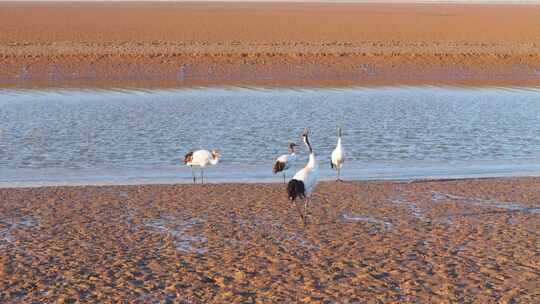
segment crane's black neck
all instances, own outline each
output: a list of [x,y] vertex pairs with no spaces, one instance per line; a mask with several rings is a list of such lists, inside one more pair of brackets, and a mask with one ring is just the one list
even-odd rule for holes
[[304,138],[304,141],[309,150],[310,153],[313,153],[312,148],[309,141],[307,134],[306,134]]

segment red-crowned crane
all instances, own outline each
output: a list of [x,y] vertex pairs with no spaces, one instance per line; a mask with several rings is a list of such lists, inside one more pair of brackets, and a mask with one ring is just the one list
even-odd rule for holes
[[211,152],[207,150],[199,150],[190,152],[185,155],[184,161],[185,165],[190,166],[192,171],[193,179],[194,184],[196,180],[195,174],[193,170],[193,166],[199,166],[201,170],[201,183],[204,183],[204,168],[208,165],[214,165],[218,164],[220,156],[219,151],[214,149]]
[[296,159],[296,154],[294,148],[297,144],[290,142],[288,150],[289,154],[284,154],[278,157],[274,163],[272,168],[272,172],[275,174],[280,173],[278,172],[283,172],[283,181],[285,184],[286,180],[286,173],[290,168],[295,161]]
[[319,174],[319,167],[316,158],[309,140],[309,130],[307,128],[302,134],[302,139],[309,151],[309,159],[307,165],[296,173],[288,183],[287,190],[289,198],[296,207],[295,198],[304,198],[304,214],[300,213],[305,225],[307,222],[307,208],[310,197],[317,183]]

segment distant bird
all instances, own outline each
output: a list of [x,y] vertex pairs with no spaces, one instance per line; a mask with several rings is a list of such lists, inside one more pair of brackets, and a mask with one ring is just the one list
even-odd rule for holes
[[286,173],[288,170],[296,160],[296,154],[294,149],[297,145],[296,144],[291,142],[289,145],[288,150],[289,154],[286,154],[279,156],[276,160],[273,165],[272,171],[275,175],[279,172],[283,172],[283,180],[285,184],[286,178]]
[[196,181],[195,172],[194,174],[193,166],[199,166],[201,170],[201,183],[204,183],[204,168],[208,165],[214,165],[218,164],[219,160],[220,154],[218,150],[215,149],[210,152],[206,150],[199,150],[190,152],[185,155],[184,161],[185,165],[190,166],[192,171],[193,179],[193,183],[197,182]]
[[335,149],[333,151],[331,155],[331,163],[330,161],[331,168],[337,170],[337,181],[342,181],[340,178],[340,172],[344,162],[344,155],[342,146],[341,135],[341,128],[338,127],[337,132],[338,139],[337,140],[337,145]]
[[309,140],[309,130],[307,128],[302,134],[302,138],[309,151],[309,159],[307,165],[296,173],[291,181],[288,182],[287,190],[289,198],[296,207],[295,198],[304,198],[304,215],[300,214],[306,225],[307,221],[307,206],[309,202],[309,199],[317,183],[319,172],[318,164]]

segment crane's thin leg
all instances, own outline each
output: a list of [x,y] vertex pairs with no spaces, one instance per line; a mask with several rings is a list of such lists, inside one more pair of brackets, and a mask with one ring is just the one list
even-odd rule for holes
[[337,174],[338,176],[337,181],[341,181],[340,176],[340,169],[338,166],[337,170]]
[[196,183],[196,179],[194,169],[193,171],[193,166],[189,166],[191,167],[191,171],[193,179],[193,183]]
[[299,210],[297,205],[295,200],[294,202],[293,200],[293,203],[294,207],[299,214],[302,220],[304,219],[304,217],[301,211],[302,210]]
[[283,182],[286,183],[286,174],[284,171],[283,176]]
[[201,169],[201,184],[204,184],[204,172],[202,168]]
[[305,198],[304,207],[304,216],[303,218],[305,226],[307,223],[307,215],[308,217],[307,211],[307,207],[309,199],[308,197]]

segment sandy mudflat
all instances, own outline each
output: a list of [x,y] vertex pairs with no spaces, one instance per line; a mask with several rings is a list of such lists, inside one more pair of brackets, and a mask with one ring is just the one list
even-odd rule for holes
[[0,87],[45,85],[87,85],[178,86],[196,84],[255,84],[284,85],[305,83],[311,85],[370,84],[483,84],[540,85],[540,5],[495,5],[349,4],[189,3],[0,3]]
[[0,303],[25,302],[54,303],[58,301],[105,302],[124,300],[141,303],[154,303],[160,301],[187,303],[274,303],[278,302],[367,303],[533,303],[540,298],[540,178],[521,178],[407,183],[381,182],[321,183],[313,199],[309,224],[304,227],[295,210],[287,202],[282,184],[240,184],[83,187],[62,187],[11,189],[0,189]]

